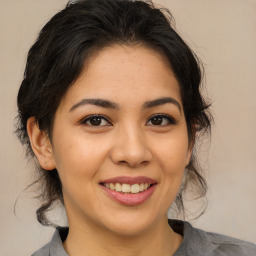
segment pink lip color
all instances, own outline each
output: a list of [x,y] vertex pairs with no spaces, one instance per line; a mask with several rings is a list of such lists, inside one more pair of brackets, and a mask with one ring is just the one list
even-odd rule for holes
[[115,200],[120,203],[124,205],[127,205],[132,206],[140,204],[147,200],[152,194],[153,193],[156,186],[157,185],[153,185],[144,191],[136,194],[127,194],[118,192],[107,188],[103,186],[101,186],[107,194],[108,195]]
[[156,180],[154,180],[150,178],[143,176],[133,177],[123,176],[119,176],[117,177],[116,177],[108,179],[101,181],[101,183],[114,183],[129,184],[129,185],[145,183],[153,184],[157,183]]
[[130,184],[130,185],[138,183],[138,184],[143,183],[147,183],[154,184],[146,190],[145,191],[134,194],[131,193],[127,194],[119,192],[109,189],[102,185],[101,184],[102,189],[106,192],[106,194],[112,198],[116,201],[124,205],[132,206],[141,204],[145,201],[151,196],[155,189],[156,185],[156,181],[147,177],[142,176],[138,177],[130,177],[120,176],[122,177],[117,177],[106,180],[105,180],[101,183],[121,183]]

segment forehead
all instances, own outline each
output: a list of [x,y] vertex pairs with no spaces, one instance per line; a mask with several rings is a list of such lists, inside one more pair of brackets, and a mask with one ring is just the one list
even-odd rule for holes
[[114,45],[106,47],[92,55],[86,64],[82,73],[72,87],[68,90],[59,107],[68,107],[85,97],[88,98],[105,98],[121,104],[135,104],[161,97],[172,97],[181,103],[180,91],[180,87],[167,59],[163,54],[150,48],[138,45],[134,46],[118,45]]

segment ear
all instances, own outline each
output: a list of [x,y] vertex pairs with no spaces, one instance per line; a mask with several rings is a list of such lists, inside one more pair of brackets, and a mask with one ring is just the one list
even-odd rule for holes
[[55,160],[54,157],[52,147],[50,140],[46,131],[44,131],[40,130],[38,124],[35,119],[35,117],[30,117],[27,122],[27,130],[30,141],[31,146],[33,151],[36,156],[41,167],[46,170],[52,170],[56,168]]
[[186,159],[186,168],[188,166],[191,160],[193,149],[193,145],[194,144],[190,143],[188,149]]
[[192,134],[190,140],[189,138],[188,150],[186,162],[186,166],[188,166],[191,160],[192,155],[193,153],[193,149],[195,144],[196,132],[197,131],[196,128],[196,124],[193,124],[192,130]]

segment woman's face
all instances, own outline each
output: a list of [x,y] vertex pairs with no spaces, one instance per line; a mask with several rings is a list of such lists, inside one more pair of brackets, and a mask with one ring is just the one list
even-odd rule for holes
[[119,234],[137,234],[166,221],[167,210],[174,201],[182,181],[184,170],[190,159],[191,153],[187,133],[187,129],[182,104],[179,85],[165,58],[154,50],[140,46],[127,46],[113,45],[102,50],[92,57],[89,63],[78,80],[68,91],[62,100],[57,110],[54,122],[52,137],[53,156],[63,187],[64,200],[70,226],[93,227],[103,231],[109,231]]

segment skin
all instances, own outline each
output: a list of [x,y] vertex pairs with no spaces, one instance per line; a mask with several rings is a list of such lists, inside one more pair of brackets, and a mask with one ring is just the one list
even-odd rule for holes
[[[183,111],[179,85],[165,57],[154,50],[141,46],[113,45],[102,50],[93,56],[79,78],[62,99],[55,116],[51,142],[45,132],[38,129],[33,117],[29,119],[27,127],[33,149],[42,167],[49,170],[57,169],[63,185],[63,193],[70,230],[64,246],[70,256],[81,255],[172,255],[182,242],[182,237],[174,232],[167,223],[167,210],[175,199],[181,184],[185,168],[189,163],[192,149],[188,139],[186,122]],[[141,204],[134,206],[123,205],[115,201],[104,192],[98,182],[118,176],[127,176],[131,177],[146,176],[157,181],[157,185],[151,197]],[[92,98],[108,100],[118,105],[117,109],[81,103],[82,99],[92,99]],[[179,105],[170,102],[147,108],[143,107],[146,102],[165,97],[173,98]],[[103,115],[98,126],[86,117],[93,114]],[[154,124],[152,117],[160,114],[160,125]],[[165,116],[171,117],[171,123]]]

